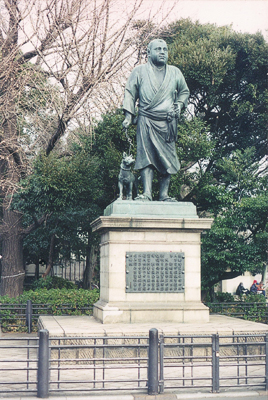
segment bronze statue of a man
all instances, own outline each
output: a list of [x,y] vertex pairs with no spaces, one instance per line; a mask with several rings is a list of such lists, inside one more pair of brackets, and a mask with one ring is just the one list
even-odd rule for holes
[[155,39],[149,43],[147,52],[148,56],[148,62],[134,68],[126,84],[123,106],[125,117],[122,127],[127,128],[132,123],[135,112],[135,105],[137,100],[139,100],[139,107],[137,125],[137,155],[134,169],[140,169],[143,187],[143,194],[138,196],[135,200],[152,200],[152,185],[154,170],[158,171],[160,175],[160,188],[159,201],[177,201],[168,195],[171,174],[176,174],[180,168],[180,164],[176,153],[175,142],[177,138],[177,120],[183,107],[186,107],[189,95],[189,90],[181,72],[177,67],[173,66],[167,65],[168,55],[168,50],[166,42],[160,39]]

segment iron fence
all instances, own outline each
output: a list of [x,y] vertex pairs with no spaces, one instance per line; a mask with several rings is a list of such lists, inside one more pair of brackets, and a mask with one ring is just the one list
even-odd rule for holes
[[268,303],[260,303],[254,302],[248,303],[235,301],[237,302],[208,303],[206,304],[209,308],[211,313],[219,313],[228,316],[255,321],[260,321],[268,324]]
[[158,335],[157,329],[151,329],[148,336],[129,336],[49,337],[48,331],[40,330],[38,337],[18,338],[0,338],[0,393],[25,392],[36,392],[38,397],[43,398],[55,393],[61,393],[125,391],[137,391],[150,394],[162,393],[169,390],[181,392],[200,390],[207,392],[217,392],[232,388],[255,388],[268,390],[268,333],[241,335]]
[[[10,331],[14,328],[28,327],[29,334],[32,330],[32,327],[35,331],[37,328],[37,322],[40,315],[71,315],[75,314],[84,315],[92,315],[93,311],[93,306],[75,306],[72,304],[53,305],[47,304],[37,304],[33,303],[29,300],[26,304],[0,304],[0,322],[3,328],[9,328]],[[233,317],[268,323],[268,304],[262,303],[253,303],[236,302],[232,303],[212,303],[208,304],[211,313],[218,313]]]
[[146,390],[147,381],[148,347],[148,337],[123,336],[113,337],[96,337],[86,338],[82,337],[54,338],[50,338],[50,377],[49,386],[51,392],[101,391],[106,390],[112,391],[119,390]]
[[160,370],[159,381],[160,393],[167,389],[195,389],[200,388],[207,389],[213,392],[218,392],[223,388],[246,387],[257,387],[268,390],[268,334],[259,334],[219,336],[217,333],[212,335],[204,335],[160,336]]
[[[63,278],[73,282],[74,283],[83,281],[83,276],[86,266],[86,260],[69,260],[67,261],[63,261],[57,264],[57,263],[53,265],[53,269],[50,271],[49,276],[55,276]],[[26,265],[25,274],[25,279],[24,286],[30,286],[36,278],[36,266],[32,264]],[[40,264],[39,267],[40,277],[44,273],[46,269],[46,265]]]
[[77,282],[81,282],[83,279],[83,274],[86,267],[86,260],[71,260],[71,261],[60,263],[62,264],[55,264],[53,267],[53,275],[56,276],[69,280],[75,283]]
[[268,388],[268,334],[256,334],[254,335],[220,336],[219,341],[219,388],[247,387],[258,387],[262,386],[266,391]]
[[31,392],[36,392],[37,388],[37,378],[38,360],[37,353],[39,345],[38,337],[24,338],[4,338],[0,337],[0,393]]
[[196,388],[204,388],[214,392],[218,390],[217,381],[218,381],[217,370],[216,347],[216,335],[211,335],[189,336],[185,335],[179,336],[168,336],[160,335],[160,393],[167,389],[174,389],[179,387],[185,389]]
[[18,330],[24,327],[28,327],[27,331],[29,334],[33,330],[37,330],[38,319],[40,315],[72,315],[76,314],[83,315],[92,315],[93,311],[93,306],[75,306],[72,304],[63,304],[57,305],[32,303],[29,299],[27,303],[21,304],[0,304],[0,323],[4,330]]

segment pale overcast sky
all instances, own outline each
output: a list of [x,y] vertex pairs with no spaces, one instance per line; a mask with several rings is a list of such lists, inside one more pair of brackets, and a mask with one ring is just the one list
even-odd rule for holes
[[[169,9],[173,3],[175,7],[169,16],[169,20],[184,18],[190,18],[194,21],[198,20],[202,23],[214,23],[220,26],[232,24],[233,28],[238,31],[254,33],[260,30],[268,41],[268,0],[166,0],[164,8]],[[144,7],[148,9],[153,4],[154,8],[161,4],[163,0],[144,0]]]

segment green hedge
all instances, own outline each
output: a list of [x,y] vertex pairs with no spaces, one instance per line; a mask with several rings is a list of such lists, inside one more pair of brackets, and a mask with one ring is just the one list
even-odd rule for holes
[[58,305],[67,303],[75,306],[76,305],[81,307],[85,306],[92,305],[98,300],[99,296],[99,290],[69,289],[64,288],[62,289],[49,289],[44,288],[44,289],[26,291],[21,295],[15,298],[10,298],[7,296],[0,296],[0,304],[22,304],[27,302],[27,300],[31,300],[33,303],[42,304],[51,304]]
[[54,277],[49,276],[45,278],[41,278],[35,281],[32,285],[32,289],[34,290],[38,290],[43,288],[50,289],[64,289],[62,288],[71,289],[77,289],[77,286],[72,282],[68,280],[61,277],[53,276]]
[[[90,315],[92,310],[83,310],[83,307],[91,307],[99,298],[99,290],[69,289],[64,288],[62,289],[49,289],[44,288],[44,289],[25,291],[22,295],[15,298],[10,298],[7,296],[0,296],[0,315],[2,331],[4,332],[11,331],[18,331],[22,332],[26,331],[25,320],[18,316],[20,311],[19,307],[16,307],[16,304],[22,305],[26,305],[27,300],[31,300],[33,304],[40,304],[41,306],[38,311],[38,315],[80,315],[85,314]],[[1,305],[14,305],[13,310],[7,310],[1,309]],[[37,319],[33,320],[33,330],[37,329],[36,325]],[[48,311],[45,306],[50,306]],[[62,307],[67,304],[67,308]]]
[[245,296],[240,297],[239,301],[232,301],[228,302],[222,298],[217,299],[215,302],[210,302],[205,304],[210,308],[210,313],[218,313],[231,316],[253,321],[267,323],[268,319],[268,306],[266,303],[266,299],[263,295],[255,294],[243,295]]

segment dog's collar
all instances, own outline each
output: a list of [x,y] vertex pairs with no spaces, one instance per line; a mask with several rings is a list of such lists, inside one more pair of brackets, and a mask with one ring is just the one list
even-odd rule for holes
[[121,163],[121,165],[120,168],[125,171],[130,171],[131,167],[127,168],[129,169],[123,167]]

